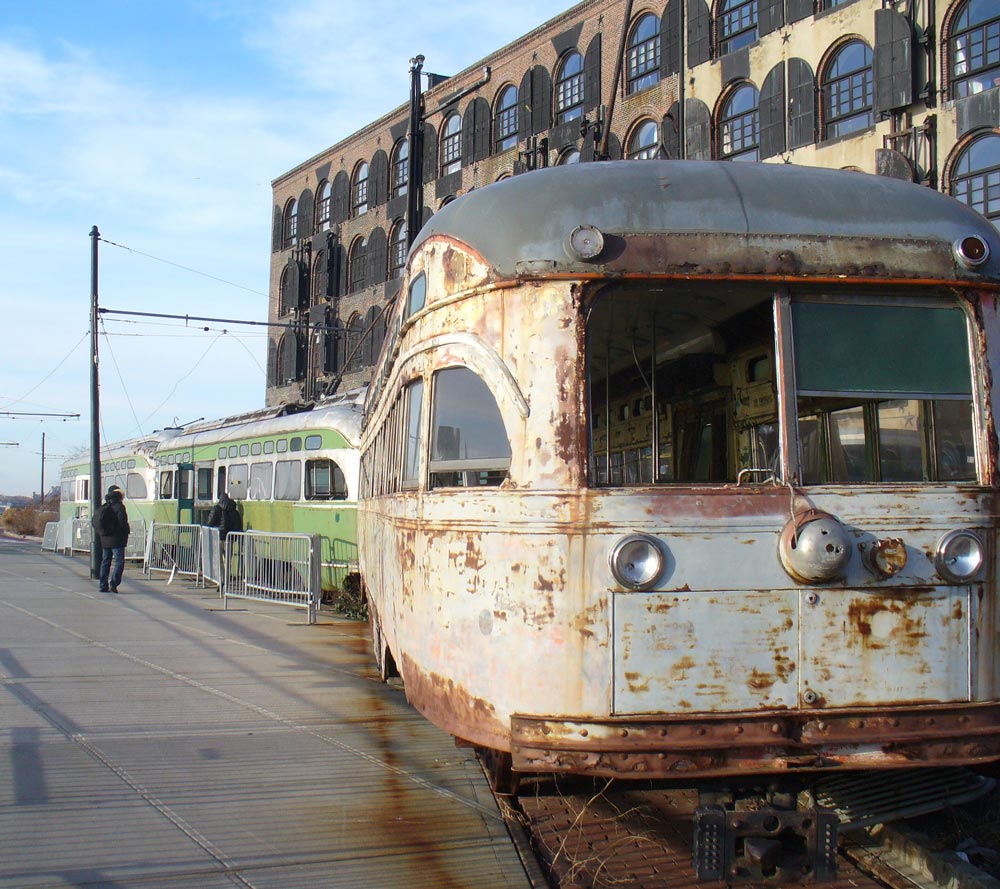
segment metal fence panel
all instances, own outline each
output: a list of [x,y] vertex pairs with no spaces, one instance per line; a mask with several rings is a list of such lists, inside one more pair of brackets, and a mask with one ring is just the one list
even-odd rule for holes
[[59,527],[60,523],[58,522],[47,522],[45,526],[41,547],[42,551],[50,551],[55,552],[58,544],[59,534]]
[[134,521],[130,521],[130,533],[126,547],[125,556],[126,560],[144,560],[147,540],[147,527],[145,519],[139,519]]
[[214,583],[221,589],[223,584],[222,557],[220,539],[220,528],[202,526],[201,533],[201,560],[202,576],[204,580]]
[[90,552],[92,545],[92,530],[89,518],[72,519],[72,532],[70,548],[72,552]]
[[249,532],[230,532],[226,539],[223,593],[226,603],[230,597],[284,604],[307,609],[309,623],[314,623],[321,593],[320,576],[320,540],[318,535]]
[[57,539],[57,549],[65,554],[72,551],[72,540],[73,536],[74,520],[70,519],[60,520]]
[[160,571],[196,577],[200,576],[201,542],[201,527],[197,525],[171,524],[153,522],[151,526],[150,537],[145,553],[144,572],[148,575],[155,571]]

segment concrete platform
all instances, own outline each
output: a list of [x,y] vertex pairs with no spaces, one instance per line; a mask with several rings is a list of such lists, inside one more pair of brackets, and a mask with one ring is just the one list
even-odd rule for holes
[[84,559],[39,552],[38,542],[0,538],[0,887],[312,887],[522,887],[531,885],[474,756],[409,708],[400,689],[382,685],[373,669],[366,624],[321,615],[318,625],[308,626],[301,611],[254,603],[224,611],[217,596],[181,580],[144,580],[138,568],[128,567],[119,595],[99,593]]

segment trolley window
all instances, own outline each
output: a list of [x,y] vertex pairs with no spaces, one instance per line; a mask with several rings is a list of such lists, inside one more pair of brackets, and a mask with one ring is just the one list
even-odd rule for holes
[[271,500],[271,494],[273,471],[273,463],[251,463],[250,471],[248,500]]
[[952,304],[939,307],[892,302],[793,302],[792,312],[802,483],[954,482],[976,480],[971,373],[967,320],[962,310]]
[[197,480],[196,497],[200,500],[212,500],[212,469],[209,467],[203,467],[197,469]]
[[306,488],[305,495],[306,499],[337,500],[347,499],[347,488],[344,474],[336,462],[328,459],[306,461]]
[[234,500],[246,500],[248,493],[248,484],[249,468],[246,463],[230,465],[228,472],[228,494]]
[[256,456],[261,455],[262,451],[262,444],[259,442],[255,442],[250,445],[250,456]]
[[126,481],[126,495],[128,499],[137,500],[143,500],[147,498],[147,488],[146,481],[140,473],[133,472],[129,472]]
[[465,366],[440,370],[433,377],[433,390],[431,449],[429,458],[430,488],[499,486],[506,477],[510,466],[511,448],[500,411],[490,389],[478,375]]
[[159,477],[159,498],[163,500],[174,499],[174,475],[173,471],[161,471]]
[[301,461],[297,460],[277,461],[275,465],[274,500],[298,501],[300,497],[301,485]]
[[420,442],[423,380],[418,379],[407,385],[406,391],[404,459],[401,483],[404,488],[412,488],[417,486],[419,469]]
[[322,446],[322,436],[317,434],[308,436],[305,439],[305,450],[319,450]]
[[180,469],[177,471],[178,493],[179,499],[185,500],[189,500],[193,499],[193,471],[190,469]]

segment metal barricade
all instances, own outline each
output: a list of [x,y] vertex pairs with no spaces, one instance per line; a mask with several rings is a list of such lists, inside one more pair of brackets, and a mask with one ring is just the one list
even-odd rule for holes
[[64,519],[59,521],[59,528],[57,534],[57,550],[62,552],[63,554],[72,553],[73,532],[75,520],[71,519]]
[[199,577],[201,550],[200,537],[201,527],[197,525],[171,524],[152,522],[150,536],[146,550],[143,570],[146,575],[151,575],[155,571],[170,572],[171,578],[177,574]]
[[333,589],[338,590],[344,590],[344,582],[348,574],[359,572],[358,548],[356,543],[338,538],[327,539],[328,549],[324,546],[323,559],[323,570],[327,572]]
[[70,547],[71,552],[90,552],[92,544],[92,530],[89,518],[72,519],[72,531]]
[[143,519],[136,520],[130,520],[130,533],[126,547],[125,556],[126,560],[145,560],[147,529],[146,521]]
[[55,552],[58,546],[60,522],[47,522],[45,526],[41,547],[41,551],[48,551]]
[[318,535],[248,532],[229,532],[226,539],[223,593],[226,606],[230,597],[284,604],[307,609],[309,624],[315,623],[321,593],[320,574],[320,539]]
[[223,583],[222,558],[220,540],[220,529],[216,527],[201,526],[201,567],[203,580],[216,584],[221,591]]

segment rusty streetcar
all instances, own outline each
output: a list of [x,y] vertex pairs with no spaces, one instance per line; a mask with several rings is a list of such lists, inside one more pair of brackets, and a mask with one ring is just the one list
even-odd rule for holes
[[930,189],[859,173],[762,164],[628,161],[549,168],[477,189],[444,208],[419,232],[368,397],[362,439],[359,547],[377,657],[383,676],[398,668],[413,706],[456,737],[495,752],[518,772],[553,771],[627,777],[704,779],[747,774],[971,764],[1000,758],[1000,705],[997,589],[998,461],[995,378],[1000,370],[1000,243],[995,228],[967,207]]

